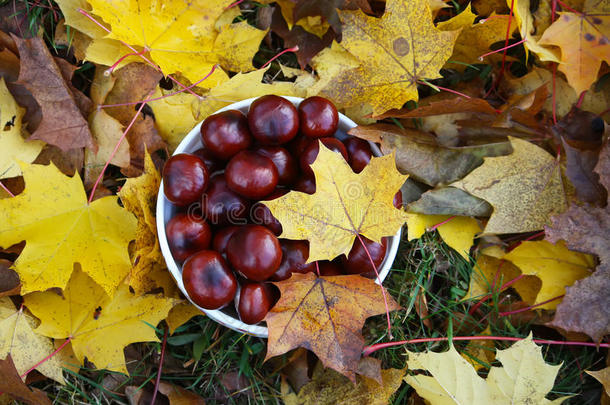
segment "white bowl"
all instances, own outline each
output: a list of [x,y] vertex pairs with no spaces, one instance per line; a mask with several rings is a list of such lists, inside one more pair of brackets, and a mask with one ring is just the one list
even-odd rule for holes
[[[163,191],[163,182],[161,182],[158,195],[156,213],[158,234],[161,251],[167,264],[168,268],[182,293],[192,302],[183,284],[181,266],[173,258],[169,248],[165,228],[167,223],[179,210],[165,198]],[[232,306],[228,306],[219,310],[207,310],[192,303],[210,318],[231,329],[259,337],[268,337],[268,328],[260,324],[252,325],[241,322]],[[397,252],[401,235],[401,229],[395,235],[389,238],[385,257],[379,269],[379,277],[382,282],[389,272]],[[202,147],[200,132],[201,122],[192,129],[175,150],[174,154],[185,153],[191,153]],[[345,139],[347,131],[357,125],[345,115],[339,113],[339,127],[336,136],[340,139]],[[257,98],[249,98],[229,105],[216,111],[216,113],[228,110],[235,109],[247,114],[250,104]],[[285,96],[284,98],[297,106],[301,103],[302,98]],[[374,156],[382,156],[381,152],[375,144],[370,143]]]

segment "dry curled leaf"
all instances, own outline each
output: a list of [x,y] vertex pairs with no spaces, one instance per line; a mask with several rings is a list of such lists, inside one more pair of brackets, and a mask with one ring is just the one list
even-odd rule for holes
[[292,191],[281,197],[264,203],[281,223],[283,230],[281,238],[302,240],[307,239],[310,243],[309,262],[320,260],[331,260],[342,254],[348,254],[358,234],[381,244],[381,237],[394,235],[401,227],[405,219],[404,214],[393,206],[393,197],[407,178],[396,170],[393,154],[372,159],[362,172],[355,174],[340,154],[333,152],[320,143],[320,151],[315,161],[311,166],[315,176],[316,192],[312,195],[300,192]]
[[21,65],[19,76],[19,83],[25,86],[32,94],[42,109],[42,119],[40,123],[32,134],[30,139],[37,139],[56,146],[65,151],[69,149],[86,147],[92,149],[96,148],[92,140],[92,136],[87,123],[75,101],[74,95],[62,75],[61,71],[41,38],[33,38],[24,40],[14,36],[13,38],[19,50]]
[[28,243],[14,265],[22,283],[22,294],[54,287],[65,288],[76,261],[80,263],[85,271],[108,293],[112,293],[130,270],[131,266],[127,250],[128,243],[135,235],[136,219],[117,204],[117,197],[105,197],[88,204],[81,180],[77,174],[70,178],[62,174],[52,164],[48,166],[34,165],[21,165],[26,185],[25,191],[14,198],[0,199],[0,246],[7,247],[24,240]]
[[[551,325],[569,331],[586,333],[596,341],[600,341],[605,335],[610,334],[610,317],[607,312],[610,305],[610,250],[610,204],[603,208],[597,208],[586,204],[582,206],[572,205],[568,211],[552,218],[552,224],[545,228],[546,238],[552,242],[564,239],[570,249],[595,254],[599,257],[600,263],[592,275],[566,288],[566,296],[558,307]],[[610,190],[610,145],[607,141],[600,154],[599,160],[595,170],[606,190]]]
[[[269,330],[269,338],[266,359],[285,353],[297,347],[303,347],[314,352],[326,367],[330,367],[347,376],[354,382],[364,343],[361,332],[364,322],[368,317],[386,312],[381,287],[369,279],[359,276],[316,277],[313,273],[301,274],[295,273],[290,279],[276,283],[281,293],[281,298],[265,317]],[[388,295],[388,310],[396,310],[400,306]]]
[[384,14],[381,19],[368,16],[361,11],[339,11],[343,26],[341,45],[359,60],[361,65],[354,69],[345,71],[323,89],[323,94],[342,106],[350,106],[366,103],[372,106],[373,114],[377,115],[393,108],[401,108],[406,101],[418,99],[417,85],[420,80],[440,78],[439,71],[451,55],[458,32],[441,32],[434,26],[430,16],[430,9],[426,0],[388,0]]
[[509,137],[513,150],[512,155],[484,158],[484,163],[462,179],[451,185],[489,202],[495,208],[484,231],[487,234],[496,234],[528,232],[543,229],[553,215],[563,212],[567,205],[559,165],[549,153],[533,144],[521,139]]
[[12,359],[9,357],[4,360],[0,360],[0,374],[2,377],[0,380],[0,391],[19,401],[32,405],[51,405],[52,403],[44,392],[36,388],[30,389],[21,379],[16,369]]
[[333,370],[323,367],[320,362],[315,367],[311,382],[302,387],[297,394],[289,392],[284,382],[282,388],[283,400],[286,405],[359,405],[363,404],[372,405],[387,405],[392,396],[401,385],[405,370],[395,369],[389,369],[381,370],[381,382],[362,376],[357,376],[355,384]]

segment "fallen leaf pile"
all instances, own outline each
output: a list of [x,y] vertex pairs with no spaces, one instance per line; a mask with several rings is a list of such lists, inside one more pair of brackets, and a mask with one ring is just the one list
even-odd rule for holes
[[[531,336],[502,351],[497,341],[450,345],[448,352],[410,351],[400,367],[362,355],[365,347],[393,334],[370,329],[383,315],[399,329],[412,309],[431,337],[453,337],[456,317],[468,318],[470,334],[493,335],[495,326],[516,316],[527,326],[510,336],[539,333],[602,343],[610,334],[610,204],[610,150],[607,140],[610,96],[610,8],[607,1],[457,0],[246,0],[60,0],[0,5],[0,369],[0,391],[26,404],[51,403],[44,392],[27,386],[45,378],[66,384],[65,368],[77,374],[81,366],[129,375],[132,343],[178,338],[199,310],[181,296],[161,254],[155,214],[162,167],[188,132],[206,117],[233,102],[269,94],[299,97],[324,96],[357,124],[348,134],[377,144],[381,152],[357,175],[339,154],[322,146],[312,167],[317,192],[308,194],[292,191],[265,204],[282,225],[281,238],[309,241],[309,262],[338,259],[365,237],[377,243],[405,228],[398,257],[384,287],[360,275],[322,276],[301,273],[275,284],[281,297],[265,318],[269,333],[264,361],[278,367],[263,385],[288,404],[385,404],[399,396],[401,403],[537,404],[562,402],[565,398],[548,399],[561,366],[548,364]],[[166,379],[155,386],[120,385],[121,393],[134,403],[144,403],[157,393],[171,404],[202,403],[205,399],[191,391],[202,380],[187,389]],[[194,347],[177,367],[183,372],[206,354],[214,363],[221,326],[212,335],[187,337]],[[430,240],[445,247],[433,253],[438,266],[415,280],[402,266],[420,267],[421,251]],[[464,314],[449,313],[424,285],[428,282],[464,309]],[[242,378],[242,367],[253,352],[250,346],[241,357],[234,393],[258,395]],[[438,287],[433,277],[460,272],[460,285]],[[588,372],[608,389],[608,368]],[[393,207],[394,195],[401,189],[403,209]],[[310,371],[306,349],[319,359]]]

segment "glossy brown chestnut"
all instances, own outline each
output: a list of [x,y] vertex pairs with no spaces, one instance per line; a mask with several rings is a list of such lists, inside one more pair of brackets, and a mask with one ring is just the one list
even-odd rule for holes
[[265,147],[261,147],[255,150],[258,153],[271,159],[276,167],[278,172],[278,185],[290,185],[295,181],[299,173],[298,164],[295,158],[284,148],[276,146],[267,146]]
[[224,164],[219,160],[216,157],[211,150],[205,148],[201,148],[192,153],[203,161],[207,168],[210,175],[211,175],[218,171],[223,169]]
[[227,258],[235,270],[239,272],[245,277],[253,281],[263,281],[267,279],[276,272],[281,262],[282,256],[281,248],[277,238],[270,230],[260,225],[248,225],[242,227],[232,235],[227,246]]
[[275,303],[274,296],[270,285],[263,283],[243,283],[239,295],[239,303],[237,306],[237,310],[241,321],[247,324],[256,324],[263,320],[268,312]]
[[181,262],[185,260],[190,256],[195,253],[209,248],[212,235],[211,229],[205,220],[183,213],[179,213],[172,218],[167,224],[166,231],[169,247],[175,260]]
[[278,145],[286,143],[295,137],[299,128],[298,114],[297,110],[292,103],[281,97],[274,95],[266,95],[255,100],[250,106],[248,114],[248,124],[252,135],[258,142],[264,145]]
[[304,193],[311,194],[315,193],[316,187],[315,178],[313,174],[309,175],[303,174],[297,181],[293,186],[294,191],[299,191]]
[[241,224],[246,224],[250,208],[250,204],[249,200],[229,189],[224,174],[219,173],[211,177],[208,189],[203,195],[202,200],[202,208],[203,214],[209,224],[218,225]]
[[226,248],[229,240],[232,236],[240,227],[236,225],[233,225],[222,228],[215,232],[212,242],[212,249],[224,255],[226,254]]
[[270,278],[273,281],[281,281],[289,278],[294,273],[301,273],[316,272],[316,268],[315,263],[310,263],[306,264],[309,254],[309,245],[307,241],[295,240],[281,239],[280,244],[282,252],[282,260],[278,269]]
[[[319,152],[319,141],[315,141],[309,144],[300,157],[300,166],[303,173],[307,175],[314,175],[310,165],[314,162]],[[327,137],[325,138],[319,138],[320,143],[321,142],[329,149],[335,152],[341,153],[346,162],[348,161],[348,156],[346,148],[339,139],[332,137]]]
[[[350,274],[359,274],[372,272],[373,276],[375,272],[370,260],[361,242],[356,238],[347,258],[343,254],[341,257],[341,261],[344,272]],[[386,253],[387,243],[387,238],[382,238],[382,243],[380,244],[372,241],[364,237],[361,237],[378,271]]]
[[[253,204],[250,211],[250,216],[252,223],[264,226],[268,228],[278,237],[282,232],[282,225],[272,214],[268,207],[260,202]],[[280,197],[286,194],[289,191],[285,189],[277,189],[262,201],[269,201]]]
[[277,185],[279,177],[277,168],[271,159],[253,151],[241,151],[232,158],[227,165],[225,171],[225,175],[229,189],[247,198],[254,199],[260,199],[272,193]]
[[320,272],[320,276],[335,276],[342,275],[341,266],[337,263],[333,261],[328,261],[324,260],[326,261],[318,261],[319,270]]
[[240,151],[247,149],[251,145],[253,140],[249,130],[247,118],[239,110],[229,110],[208,116],[202,124],[201,129],[202,142],[205,148],[209,149],[218,159],[225,160],[229,159]]
[[366,141],[359,138],[350,137],[343,142],[347,150],[349,157],[349,163],[352,169],[356,173],[360,173],[366,166],[370,161],[372,156],[373,156],[370,144]]
[[191,299],[199,306],[206,309],[217,309],[223,307],[234,299],[237,289],[237,281],[235,276],[229,267],[226,262],[218,252],[209,250],[203,250],[193,255],[184,263],[182,275],[185,288]]
[[186,206],[200,199],[202,194],[208,186],[209,182],[209,172],[203,161],[199,157],[188,154],[178,154],[171,157],[165,164],[163,171],[164,194],[169,201],[178,206]]
[[287,146],[287,148],[293,156],[298,157],[302,156],[301,155],[305,149],[310,143],[316,141],[312,138],[310,138],[303,135],[299,135],[293,139]]
[[318,96],[308,98],[301,102],[298,109],[300,129],[301,133],[311,138],[318,138],[331,136],[336,132],[338,125],[338,112],[334,105],[328,100]]

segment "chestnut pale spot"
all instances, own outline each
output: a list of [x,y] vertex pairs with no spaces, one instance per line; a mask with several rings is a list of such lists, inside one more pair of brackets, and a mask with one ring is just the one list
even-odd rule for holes
[[400,37],[393,41],[393,49],[395,53],[399,56],[404,56],[408,54],[410,49],[409,45],[407,41],[404,37]]
[[595,36],[589,33],[586,33],[584,37],[585,39],[585,40],[589,41],[589,42],[594,40],[595,38]]

